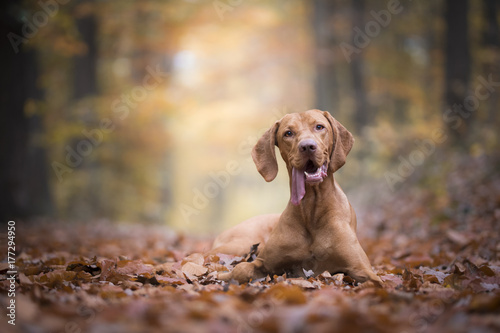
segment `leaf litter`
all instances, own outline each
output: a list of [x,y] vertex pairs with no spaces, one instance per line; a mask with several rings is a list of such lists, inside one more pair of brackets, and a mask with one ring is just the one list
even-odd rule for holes
[[[222,254],[207,256],[202,254],[210,248],[210,240],[176,234],[165,227],[153,226],[115,225],[98,220],[84,225],[58,224],[39,221],[35,224],[18,223],[16,298],[16,326],[10,326],[5,318],[0,321],[0,331],[5,332],[471,332],[500,332],[500,227],[500,179],[495,176],[467,183],[456,180],[455,187],[467,186],[467,196],[454,195],[441,207],[431,204],[435,199],[431,193],[421,192],[399,195],[391,205],[380,206],[371,219],[366,217],[363,229],[376,231],[368,236],[361,234],[360,241],[367,251],[376,272],[384,282],[383,288],[377,288],[370,283],[358,284],[347,275],[324,272],[315,276],[304,270],[306,278],[276,275],[242,284],[224,282],[217,279],[217,273],[230,270],[237,264],[255,258],[254,247],[245,258]],[[5,312],[8,288],[6,258],[1,259],[0,272],[1,304]],[[467,205],[468,209],[452,215],[446,210],[448,206],[462,207]],[[439,223],[431,223],[432,216],[444,216]],[[482,194],[478,199],[473,193],[480,190]]]

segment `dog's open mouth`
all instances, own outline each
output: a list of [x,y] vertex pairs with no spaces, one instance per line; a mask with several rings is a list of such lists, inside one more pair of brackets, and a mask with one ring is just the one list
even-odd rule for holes
[[305,181],[308,183],[318,183],[323,181],[323,180],[327,175],[327,165],[326,163],[319,167],[316,167],[313,162],[309,160],[306,165],[304,172],[305,176]]
[[300,201],[301,201],[305,194],[305,183],[314,184],[321,183],[327,175],[327,165],[326,163],[319,167],[316,167],[314,163],[310,159],[306,164],[304,170],[299,170],[295,168],[292,168],[292,179],[291,198],[291,202],[295,205],[299,205]]

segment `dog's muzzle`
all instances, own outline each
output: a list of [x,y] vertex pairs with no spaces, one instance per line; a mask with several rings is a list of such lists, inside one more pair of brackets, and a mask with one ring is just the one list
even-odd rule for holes
[[310,160],[306,165],[305,170],[299,170],[294,167],[292,168],[291,193],[291,202],[295,205],[299,205],[301,201],[305,194],[305,184],[318,184],[322,182],[327,176],[327,169],[328,167],[326,163],[319,167],[315,167],[313,163]]

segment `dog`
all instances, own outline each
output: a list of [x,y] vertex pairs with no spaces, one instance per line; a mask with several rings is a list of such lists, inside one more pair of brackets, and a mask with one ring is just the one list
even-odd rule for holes
[[276,145],[286,165],[290,181],[290,200],[283,213],[258,216],[245,221],[219,235],[215,240],[210,255],[219,253],[241,255],[248,253],[253,245],[259,244],[256,253],[256,259],[251,262],[241,262],[230,272],[219,273],[218,278],[225,281],[234,280],[242,283],[261,278],[271,274],[282,274],[286,272],[303,276],[312,269],[314,275],[327,271],[331,273],[346,273],[358,282],[371,281],[377,285],[382,285],[381,279],[373,272],[368,258],[361,246],[356,235],[357,222],[355,213],[346,196],[333,177],[333,173],[343,166],[354,142],[353,135],[328,112],[314,109],[300,113],[287,114],[264,133],[252,150],[252,157],[258,171],[268,183],[279,173],[275,150]]

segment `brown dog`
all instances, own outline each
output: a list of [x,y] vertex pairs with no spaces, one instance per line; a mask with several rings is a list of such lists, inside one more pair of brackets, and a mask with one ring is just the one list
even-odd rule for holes
[[334,179],[333,173],[344,165],[346,158],[354,142],[353,135],[327,112],[316,110],[310,110],[302,113],[288,114],[274,124],[259,140],[253,149],[252,156],[260,174],[269,182],[277,176],[278,168],[275,152],[275,145],[279,148],[282,157],[286,163],[290,179],[291,199],[282,215],[267,215],[254,217],[222,233],[215,241],[210,254],[221,253],[241,255],[247,253],[252,245],[260,243],[257,253],[257,258],[252,262],[244,262],[236,265],[232,272],[219,274],[219,278],[223,280],[236,279],[239,283],[264,277],[268,274],[280,274],[287,272],[303,275],[304,270],[312,270],[316,275],[328,270],[330,273],[345,272],[360,283],[368,280],[381,285],[381,280],[372,270],[368,258],[359,243],[356,234],[356,216],[344,193]]

